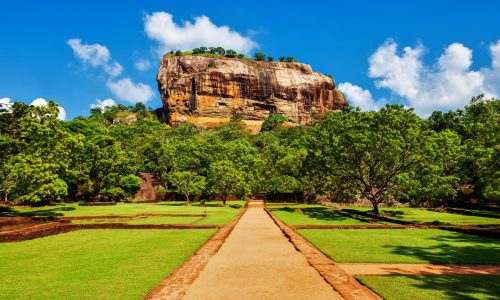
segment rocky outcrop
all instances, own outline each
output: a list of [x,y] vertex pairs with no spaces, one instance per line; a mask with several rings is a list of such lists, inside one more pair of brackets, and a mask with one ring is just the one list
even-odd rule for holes
[[313,72],[310,66],[303,63],[269,62],[214,56],[186,55],[178,56],[168,54],[163,57],[157,76],[158,86],[163,104],[163,121],[173,126],[186,121],[204,126],[218,125],[227,121],[235,114],[239,114],[245,123],[254,129],[259,129],[262,122],[269,114],[274,113],[282,114],[287,116],[291,124],[300,125],[309,123],[314,116],[320,117],[330,111],[343,109],[347,104],[342,94],[337,88],[333,79],[320,73]]

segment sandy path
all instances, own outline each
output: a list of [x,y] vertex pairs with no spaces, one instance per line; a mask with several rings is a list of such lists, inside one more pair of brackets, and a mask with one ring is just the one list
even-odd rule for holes
[[254,201],[250,204],[248,209],[220,249],[218,253],[214,255],[198,278],[188,290],[184,299],[342,299],[333,289],[307,262],[304,256],[295,249],[263,209],[262,203]]
[[428,275],[451,274],[478,274],[483,275],[500,274],[500,266],[482,265],[442,265],[420,264],[389,264],[367,263],[341,263],[337,265],[351,275],[390,275],[394,274],[411,275]]

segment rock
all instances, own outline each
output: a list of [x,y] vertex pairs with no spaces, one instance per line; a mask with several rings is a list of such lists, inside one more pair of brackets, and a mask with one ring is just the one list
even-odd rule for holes
[[307,125],[315,115],[319,118],[328,112],[344,109],[347,104],[342,94],[337,88],[333,79],[325,75],[313,71],[309,65],[295,62],[269,62],[214,56],[188,55],[178,56],[167,54],[162,58],[157,77],[158,86],[163,103],[162,118],[165,123],[176,125],[186,121],[206,127],[215,126],[229,121],[232,115],[239,114],[247,125],[254,130],[259,130],[262,122],[270,114],[274,113],[286,115],[292,125]]

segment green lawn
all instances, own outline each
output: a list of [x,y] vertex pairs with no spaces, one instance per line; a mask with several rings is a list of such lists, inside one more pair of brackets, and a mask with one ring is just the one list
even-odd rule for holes
[[214,233],[215,229],[203,229],[189,230],[83,230],[22,242],[0,244],[0,272],[2,279],[0,286],[0,298],[5,299],[141,299],[163,278],[177,267],[194,252]]
[[388,276],[356,276],[361,282],[369,287],[386,299],[403,300],[438,299],[498,299],[500,292],[500,275],[437,275],[417,276],[392,275]]
[[293,206],[269,206],[268,209],[278,218],[288,225],[354,225],[367,224],[369,223],[338,214],[333,209],[319,205],[295,205]]
[[103,218],[76,220],[71,220],[71,223],[76,224],[93,224],[116,223],[139,224],[193,224],[204,217],[178,216],[155,216],[156,217],[133,218],[135,219],[127,218]]
[[[426,209],[406,208],[382,208],[381,212],[384,216],[395,219],[400,220],[423,224],[434,224],[438,225],[441,224],[464,225],[500,225],[500,218],[493,218],[474,216],[464,215],[453,213],[448,213],[425,210]],[[357,210],[364,211],[372,210],[370,208],[356,208]]]
[[500,264],[500,243],[495,239],[435,229],[370,229],[364,230],[348,229],[342,230],[330,229],[326,230],[310,229],[304,229],[297,231],[322,251],[338,262],[364,263],[422,263],[445,264]]
[[[190,206],[184,206],[182,202],[144,203],[120,203],[110,206],[79,206],[77,203],[54,206],[33,207],[11,207],[0,210],[0,217],[17,216],[89,216],[116,215],[155,214],[205,214],[208,216],[196,224],[225,224],[231,221],[238,213],[244,205],[245,201],[230,201],[226,207],[218,207],[219,202],[208,202],[206,207],[200,207],[198,202]],[[184,223],[180,218],[178,222]]]

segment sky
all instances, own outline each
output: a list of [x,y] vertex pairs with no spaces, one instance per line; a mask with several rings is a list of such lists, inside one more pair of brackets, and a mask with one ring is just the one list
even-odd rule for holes
[[162,106],[155,79],[161,55],[170,50],[188,50],[200,46],[222,46],[251,56],[258,51],[274,57],[291,56],[312,66],[315,71],[333,75],[337,85],[352,104],[364,110],[376,110],[388,103],[398,103],[414,108],[418,114],[425,117],[433,111],[463,108],[472,96],[483,93],[490,97],[500,97],[500,1],[479,0],[474,2],[441,0],[401,1],[253,1],[249,2],[145,0],[129,1],[42,1],[0,1],[0,105],[8,105],[16,100],[43,106],[49,100],[54,100],[62,106],[59,117],[68,120],[81,115],[88,115],[91,107],[103,107],[119,103],[130,105],[140,101],[153,108]]

